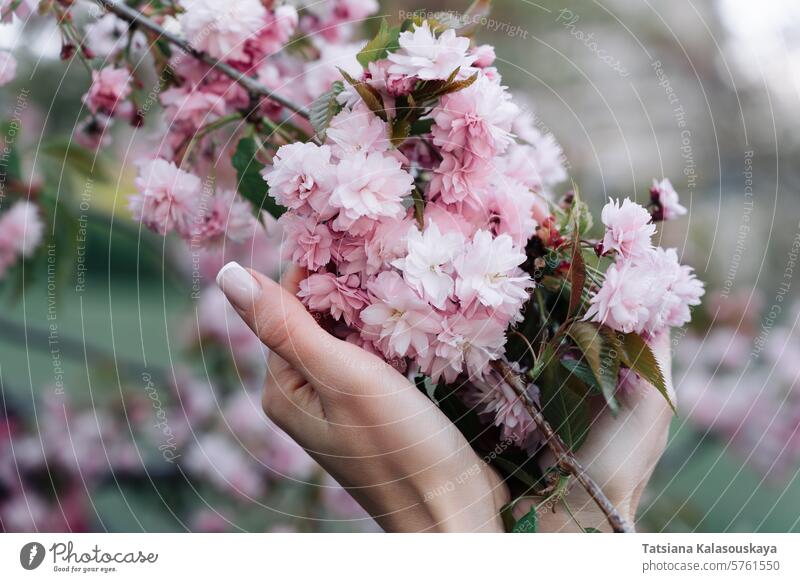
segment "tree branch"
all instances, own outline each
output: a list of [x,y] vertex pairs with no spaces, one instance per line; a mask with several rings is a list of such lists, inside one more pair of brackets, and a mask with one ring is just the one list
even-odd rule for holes
[[309,120],[309,114],[306,108],[296,104],[280,94],[269,90],[254,79],[231,66],[205,53],[194,48],[185,40],[178,37],[167,31],[142,13],[120,2],[113,0],[94,0],[94,2],[132,25],[152,32],[194,58],[212,67],[237,82],[248,91],[251,95],[265,97],[279,104],[304,118]]
[[631,525],[624,519],[599,486],[588,474],[566,445],[545,419],[541,411],[528,395],[525,381],[516,374],[507,363],[501,360],[496,360],[492,365],[502,378],[521,398],[537,427],[543,434],[549,447],[555,455],[557,465],[575,478],[604,513],[613,530],[619,533],[629,533],[634,531]]

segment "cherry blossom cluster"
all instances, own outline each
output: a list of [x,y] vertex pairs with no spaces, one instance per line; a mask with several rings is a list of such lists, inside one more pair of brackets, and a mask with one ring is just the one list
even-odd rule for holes
[[[655,247],[651,241],[656,229],[649,211],[627,198],[622,201],[612,199],[603,209],[601,217],[606,229],[600,248],[603,254],[615,254],[617,260],[606,269],[603,284],[591,299],[591,304],[586,313],[586,319],[604,324],[618,331],[652,335],[671,327],[681,327],[691,320],[690,306],[699,305],[704,292],[703,284],[696,278],[691,267],[680,264],[676,250]],[[677,216],[685,212],[668,180],[664,180],[652,189],[657,192],[664,191],[659,200],[659,213]]]
[[[449,29],[437,35],[426,21],[399,35],[397,50],[370,62],[357,79],[381,97],[385,111],[371,111],[352,83],[337,96],[342,110],[331,120],[322,143],[296,143],[282,146],[264,173],[271,197],[290,210],[279,219],[285,230],[284,256],[311,273],[301,284],[300,297],[311,311],[327,315],[342,325],[335,331],[406,370],[409,365],[436,380],[454,381],[461,373],[483,380],[489,362],[503,356],[507,328],[518,320],[534,281],[520,266],[526,261],[525,246],[536,230],[535,214],[546,215],[545,189],[565,178],[560,149],[550,136],[542,136],[513,102],[485,49],[471,50],[469,41]],[[426,116],[431,129],[393,146],[391,124],[401,112],[393,107],[423,83],[449,81],[466,85],[442,97]],[[532,137],[532,143],[518,142],[514,130],[515,121],[522,133]],[[417,205],[408,204],[417,195]]]

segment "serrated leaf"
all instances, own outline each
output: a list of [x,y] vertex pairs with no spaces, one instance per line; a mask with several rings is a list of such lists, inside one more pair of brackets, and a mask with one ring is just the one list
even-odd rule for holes
[[536,510],[537,508],[535,503],[528,512],[514,524],[511,533],[537,533],[538,523]]
[[322,139],[333,117],[342,109],[337,100],[337,96],[343,91],[345,85],[340,81],[335,81],[332,85],[330,89],[318,97],[310,106],[309,111],[310,121],[317,135]]
[[673,411],[677,413],[675,406],[668,393],[664,376],[659,363],[648,344],[638,334],[629,333],[627,334],[617,334],[616,338],[621,354],[622,363],[654,386],[668,402]]
[[261,175],[264,165],[256,158],[257,146],[255,139],[251,136],[240,138],[231,161],[237,173],[237,189],[242,196],[253,204],[256,210],[265,210],[277,219],[286,209],[278,204],[269,194],[267,184]]
[[401,32],[401,27],[394,27],[390,28],[386,19],[382,19],[379,30],[375,37],[369,41],[356,57],[359,63],[366,69],[369,63],[386,58],[389,52],[396,51],[399,47],[399,36]]
[[582,353],[582,357],[591,370],[610,409],[615,412],[619,409],[615,396],[618,381],[620,361],[620,353],[616,339],[610,329],[587,322],[580,321],[572,324],[569,329],[568,333]]
[[372,112],[379,116],[382,120],[386,121],[387,119],[382,97],[378,91],[368,84],[361,81],[358,81],[341,68],[338,69],[344,78],[357,92],[362,99]]
[[465,89],[470,86],[476,81],[478,77],[478,72],[468,78],[460,81],[454,81],[450,82],[443,87],[435,96],[439,97],[456,92]]

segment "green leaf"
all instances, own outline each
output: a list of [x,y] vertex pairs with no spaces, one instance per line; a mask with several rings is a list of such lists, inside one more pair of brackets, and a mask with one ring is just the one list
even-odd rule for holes
[[585,528],[584,529],[584,533],[602,533],[601,531],[595,528],[591,527],[587,527]]
[[239,193],[253,204],[256,210],[265,210],[277,219],[286,209],[275,202],[268,192],[268,185],[260,173],[264,166],[256,157],[257,147],[255,140],[251,135],[240,139],[232,158],[232,164],[237,172],[237,184]]
[[335,81],[329,90],[318,97],[311,105],[309,109],[310,121],[317,135],[322,139],[332,119],[341,109],[336,97],[343,91],[345,85],[340,81]]
[[431,118],[428,119],[417,120],[411,124],[411,135],[422,135],[430,133],[435,121]]
[[552,362],[543,372],[543,381],[539,383],[542,412],[553,428],[571,450],[577,450],[585,440],[590,426],[590,414],[585,385],[571,376],[564,374],[558,362]]
[[401,27],[395,27],[389,28],[388,23],[386,19],[382,19],[379,31],[373,39],[369,41],[356,57],[359,63],[365,68],[372,62],[386,58],[389,52],[396,51],[399,47],[399,36],[401,32]]
[[85,177],[105,181],[109,179],[109,172],[102,161],[96,153],[92,152],[67,139],[58,139],[49,142],[43,145],[41,151],[45,154],[63,163],[70,169]]
[[566,370],[599,394],[602,394],[602,390],[600,385],[597,381],[592,371],[584,361],[566,358],[561,360],[561,364]]
[[535,503],[528,512],[515,523],[511,531],[513,533],[536,533],[538,525],[536,510],[537,508]]
[[582,353],[583,359],[591,370],[597,382],[606,401],[613,412],[618,411],[618,406],[615,396],[618,380],[621,354],[616,339],[609,328],[581,321],[573,324],[569,328],[568,333]]
[[378,91],[368,84],[355,79],[344,70],[339,68],[340,73],[349,84],[352,85],[362,99],[372,112],[385,121],[387,119],[382,97]]
[[498,455],[492,459],[492,463],[496,465],[510,476],[513,476],[519,479],[525,485],[532,488],[538,486],[538,481],[531,475],[521,467],[510,460]]
[[627,334],[617,334],[616,339],[621,352],[622,363],[654,386],[668,402],[673,411],[677,413],[675,406],[668,393],[664,376],[659,363],[648,344],[638,334],[629,333]]

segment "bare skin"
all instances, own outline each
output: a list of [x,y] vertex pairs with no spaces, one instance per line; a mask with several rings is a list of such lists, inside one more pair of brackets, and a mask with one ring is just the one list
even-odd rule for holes
[[[230,264],[221,271],[217,281],[238,313],[271,351],[263,398],[264,412],[312,455],[388,532],[440,531],[503,532],[500,510],[510,499],[509,491],[499,474],[487,466],[446,416],[400,373],[373,354],[330,335],[322,329],[294,295],[305,273],[291,268],[280,285],[261,274]],[[626,518],[633,518],[642,491],[664,449],[671,412],[662,397],[650,386],[640,386],[625,400],[626,408],[615,418],[600,410],[578,458]],[[582,526],[608,529],[602,515],[582,491],[573,487],[565,499]],[[577,526],[566,511],[544,512],[540,520],[540,531],[578,531]],[[669,348],[666,336],[655,349],[665,371],[669,369]],[[526,512],[525,502],[518,504],[517,513]]]

